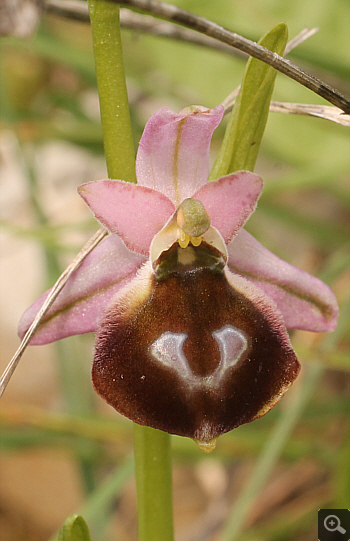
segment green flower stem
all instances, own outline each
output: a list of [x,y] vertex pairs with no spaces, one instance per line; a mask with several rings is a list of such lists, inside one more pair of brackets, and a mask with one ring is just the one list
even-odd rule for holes
[[105,155],[109,177],[136,183],[134,146],[133,143],[123,60],[119,14],[119,6],[112,2],[100,0],[88,0],[89,9],[92,32],[96,74],[100,105],[101,122],[103,131]]
[[[136,181],[134,152],[123,63],[119,16],[119,6],[111,2],[100,0],[88,0],[93,40],[98,90],[99,94],[106,161],[109,177],[134,182]],[[171,541],[173,537],[171,464],[170,436],[165,433],[145,427],[135,425],[135,453],[138,506],[139,541]]]
[[173,541],[172,492],[172,483],[170,435],[164,432],[135,424],[134,427],[135,457],[137,496],[139,504],[138,515],[138,526],[139,534],[138,541]]

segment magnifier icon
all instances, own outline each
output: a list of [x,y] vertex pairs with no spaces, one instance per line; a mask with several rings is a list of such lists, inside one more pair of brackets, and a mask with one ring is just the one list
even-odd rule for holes
[[341,526],[340,519],[335,515],[329,515],[325,518],[324,522],[324,526],[327,530],[331,532],[338,531],[342,534],[346,534],[346,530],[342,527]]

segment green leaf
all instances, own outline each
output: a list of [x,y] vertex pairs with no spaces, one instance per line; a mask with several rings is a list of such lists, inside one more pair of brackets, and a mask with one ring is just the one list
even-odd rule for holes
[[[277,73],[275,69],[258,60],[250,58],[247,63],[246,69],[240,91],[230,116],[223,143],[209,179],[214,180],[221,176],[240,170],[246,170],[253,171],[267,120],[271,98]],[[259,44],[282,56],[288,39],[288,28],[282,22],[260,39]]]
[[73,514],[68,517],[64,523],[59,533],[58,541],[91,541],[91,539],[88,527],[85,521],[81,515]]

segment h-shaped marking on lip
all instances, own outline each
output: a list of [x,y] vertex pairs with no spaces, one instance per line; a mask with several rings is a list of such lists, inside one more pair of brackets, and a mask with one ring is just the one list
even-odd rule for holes
[[150,352],[153,357],[164,365],[178,372],[191,384],[202,384],[206,381],[212,383],[219,382],[222,378],[228,369],[235,365],[240,360],[241,356],[248,346],[247,338],[242,331],[230,325],[227,325],[221,329],[212,333],[219,346],[220,354],[220,361],[216,369],[209,375],[205,377],[199,376],[193,373],[183,352],[183,345],[188,336],[186,333],[179,333],[165,332],[150,346]]

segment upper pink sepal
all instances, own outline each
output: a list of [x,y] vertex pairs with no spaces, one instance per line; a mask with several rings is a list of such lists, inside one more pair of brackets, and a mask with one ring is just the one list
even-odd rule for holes
[[334,330],[337,324],[337,319],[339,311],[335,296],[329,287],[320,280],[284,261],[261,245],[258,241],[245,230],[241,230],[227,247],[229,256],[228,267],[232,272],[242,275],[263,290],[276,304],[283,316],[286,327],[290,329],[294,328],[316,332],[328,332]]
[[225,176],[214,182],[208,182],[195,193],[193,197],[201,201],[209,215],[213,226],[219,230],[227,245],[244,224],[256,207],[257,201],[261,193],[263,186],[263,182],[260,177],[252,173],[245,171],[235,173]]
[[151,242],[156,233],[160,230],[175,211],[173,203],[161,193],[149,188],[126,182],[115,180],[102,180],[85,183],[77,189],[79,193],[95,214],[96,218],[112,232],[120,236],[129,249],[144,255],[148,254]]
[[[94,249],[84,260],[78,269],[74,272],[45,316],[39,329],[30,342],[31,345],[39,345],[49,343],[73,335],[95,331],[104,310],[113,296],[136,275],[138,268],[147,260],[144,256],[131,252],[118,237],[113,235],[109,237]],[[22,339],[51,290],[40,296],[24,313],[19,324],[19,335]]]
[[153,115],[147,123],[139,144],[136,162],[137,183],[161,192],[173,201],[174,205],[178,207],[182,200],[192,196],[194,192],[207,182],[209,171],[209,156],[210,144],[213,132],[220,122],[224,112],[224,107],[220,105],[213,109],[209,109],[199,106],[187,108],[177,114],[166,108],[160,110]]

